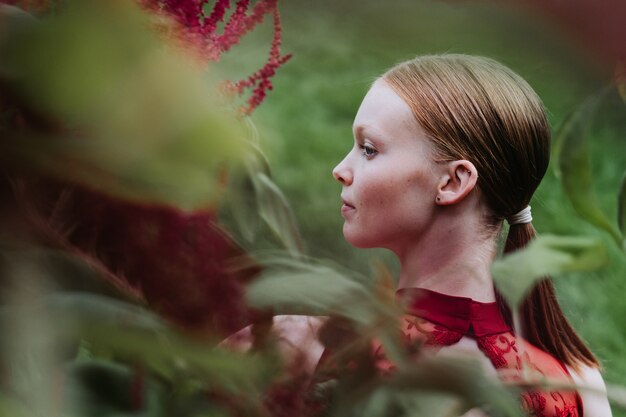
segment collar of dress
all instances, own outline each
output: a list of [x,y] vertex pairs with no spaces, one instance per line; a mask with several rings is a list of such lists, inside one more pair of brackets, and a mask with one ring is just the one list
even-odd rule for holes
[[405,306],[407,313],[445,327],[450,330],[466,335],[476,337],[482,337],[511,331],[511,327],[504,320],[497,303],[486,303],[474,301],[470,298],[447,295],[430,290],[418,288],[405,288],[397,290],[396,295],[399,301]]

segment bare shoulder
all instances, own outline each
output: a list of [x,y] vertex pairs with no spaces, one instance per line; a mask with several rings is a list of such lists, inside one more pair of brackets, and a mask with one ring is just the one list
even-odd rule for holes
[[317,342],[317,335],[320,328],[326,320],[322,317],[291,315],[274,316],[272,329],[276,335],[287,343],[291,343],[300,346],[308,343]]
[[606,385],[599,369],[598,368],[583,365],[577,370],[568,367],[568,369],[577,385],[588,388],[589,389],[580,389],[579,393],[582,399],[584,416],[593,417],[611,417],[612,415],[607,395]]
[[[325,321],[325,317],[290,315],[279,315],[273,317],[272,332],[278,341],[278,347],[284,359],[289,362],[296,359],[305,361],[302,363],[308,371],[313,372],[322,355],[324,348],[318,338],[318,331]],[[253,343],[252,326],[248,326],[229,336],[229,337],[220,343],[221,346],[234,350],[243,352],[247,351],[251,348]]]

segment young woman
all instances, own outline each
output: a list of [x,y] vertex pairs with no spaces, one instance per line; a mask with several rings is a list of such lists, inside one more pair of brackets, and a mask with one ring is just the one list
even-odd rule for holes
[[524,365],[549,378],[592,386],[595,390],[536,392],[523,393],[523,403],[529,413],[540,416],[611,416],[597,360],[568,323],[557,303],[552,285],[547,279],[534,289],[522,308],[522,329],[515,329],[525,337],[523,351],[511,328],[510,311],[494,289],[489,267],[497,254],[497,240],[506,219],[510,225],[504,251],[509,252],[524,246],[535,236],[529,203],[548,166],[550,133],[541,101],[525,81],[509,69],[488,58],[452,54],[419,57],[393,67],[375,82],[363,100],[353,124],[354,146],[332,173],[342,185],[343,234],[349,243],[360,248],[383,247],[395,252],[401,265],[398,293],[408,304],[408,313],[402,330],[411,338],[421,338],[441,352],[462,348],[488,359],[494,368],[514,373]]

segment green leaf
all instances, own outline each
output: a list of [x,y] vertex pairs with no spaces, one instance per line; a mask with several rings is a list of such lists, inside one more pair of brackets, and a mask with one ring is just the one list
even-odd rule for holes
[[42,127],[34,123],[27,128],[9,132],[0,143],[0,152],[8,163],[30,167],[60,179],[85,185],[126,199],[175,205],[184,209],[206,208],[215,204],[222,192],[221,173],[230,167],[241,165],[246,144],[243,125],[218,100],[217,88],[188,56],[170,46],[155,34],[152,28],[155,23],[134,2],[124,2],[113,8],[108,2],[65,1],[61,12],[42,18],[38,23],[0,38],[0,75],[23,106],[50,122]]
[[265,173],[258,172],[251,177],[255,188],[261,217],[264,219],[270,228],[280,239],[288,251],[295,256],[302,254],[303,249],[303,245],[297,225],[295,216],[288,201],[282,192],[274,182]]
[[606,88],[588,98],[573,112],[568,116],[559,129],[556,134],[554,151],[555,159],[554,164],[556,177],[560,178],[565,192],[577,213],[585,220],[597,227],[609,233],[618,244],[622,245],[620,233],[597,205],[593,187],[592,167],[587,144],[587,135],[597,108],[606,95]]
[[0,417],[23,417],[30,416],[30,413],[20,404],[11,398],[7,396],[2,392],[0,392]]
[[140,377],[142,382],[138,384],[134,379],[139,377],[136,373],[141,371],[114,362],[101,360],[92,360],[69,364],[66,368],[63,390],[64,396],[64,410],[74,415],[111,417],[115,416],[140,417],[157,417],[166,415],[163,402],[164,394],[164,386],[144,372]]
[[[481,408],[490,415],[497,415],[521,417],[522,413],[516,398],[502,383],[491,374],[487,374],[484,367],[479,360],[465,357],[454,357],[447,355],[443,357],[426,357],[417,362],[399,369],[390,377],[386,384],[397,391],[418,392],[434,392],[450,394],[463,400],[465,410],[477,407]],[[454,415],[464,414],[462,408],[459,413]]]
[[338,388],[333,416],[398,416],[403,415],[437,417],[464,415],[470,409],[479,408],[491,415],[518,417],[523,415],[514,391],[507,388],[491,373],[487,373],[479,360],[474,358],[447,355],[443,357],[421,357],[419,361],[410,363],[396,369],[394,373],[383,378],[353,380],[346,384],[340,384]]
[[250,173],[238,170],[234,170],[229,174],[230,178],[224,204],[220,208],[220,219],[227,221],[231,219],[234,221],[234,225],[228,229],[237,232],[247,243],[253,243],[259,224],[259,217],[255,186],[254,185]]
[[346,392],[336,396],[335,407],[330,416],[345,417],[394,417],[399,416],[430,417],[449,417],[458,415],[460,401],[458,397],[440,392],[411,390],[410,392],[394,389],[386,385],[380,385],[371,390],[366,390],[358,393]]
[[600,239],[588,237],[564,237],[549,235],[544,235],[532,240],[526,248],[507,255],[493,263],[491,270],[497,287],[506,299],[510,306],[519,306],[536,281],[549,276],[556,276],[567,272],[578,271],[589,271],[597,269],[605,265],[608,261],[607,249]]
[[618,225],[620,229],[622,236],[622,249],[626,254],[626,175],[624,175],[621,184],[618,199]]
[[84,323],[96,322],[105,326],[112,326],[121,325],[157,333],[168,331],[168,326],[159,316],[145,308],[123,301],[95,294],[76,292],[58,292],[50,295],[45,298],[43,309],[53,316],[58,320],[71,326],[75,324],[80,326]]
[[278,196],[265,196],[265,200],[276,199],[268,203],[277,202],[278,210],[286,210],[289,222],[287,232],[291,229],[295,230],[295,237],[284,235],[285,231],[277,230],[282,226],[269,217],[264,219],[274,233],[287,245],[302,246],[293,214],[286,199],[275,184],[271,183],[269,191],[254,178],[262,173],[269,179],[271,175],[269,161],[259,146],[259,136],[257,128],[249,117],[244,117],[248,131],[249,151],[244,161],[245,169],[229,171],[229,182],[224,202],[221,206],[221,219],[228,221],[232,219],[234,223],[234,229],[245,241],[252,243],[258,230],[259,220],[263,215],[263,210],[275,210],[276,208],[261,206],[260,201],[263,193],[273,193],[278,190]]
[[394,399],[404,411],[405,415],[414,416],[434,417],[439,416],[443,417],[458,416],[462,415],[463,403],[457,396],[439,392],[434,392],[427,390],[418,392],[414,391],[409,393],[403,392],[398,392],[394,393]]
[[[33,26],[37,24],[37,19],[29,13],[15,6],[2,3],[0,6],[0,25],[3,29],[0,33],[0,44],[11,38],[32,30]],[[0,62],[0,74],[4,75],[6,72],[6,62]]]
[[337,269],[325,265],[309,264],[302,262],[285,260],[282,265],[275,264],[270,266],[264,263],[265,269],[261,276],[249,285],[247,289],[247,299],[251,306],[258,308],[270,308],[277,314],[332,315],[342,316],[362,325],[370,325],[394,314],[385,306],[377,300],[368,288]]
[[[243,355],[216,348],[217,341],[192,340],[183,336],[172,329],[153,313],[131,304],[105,297],[78,293],[60,293],[45,298],[45,303],[39,307],[39,314],[45,314],[54,324],[55,335],[65,341],[75,343],[82,341],[88,343],[92,352],[101,352],[118,359],[132,363],[139,361],[149,369],[164,378],[172,380],[183,374],[189,380],[200,379],[205,386],[218,387],[256,392],[278,365],[255,355]],[[2,315],[3,324],[10,326],[17,311],[6,310]]]
[[626,410],[626,387],[620,385],[610,384],[606,384],[607,392],[608,397],[612,404],[620,407],[621,408]]
[[[366,304],[373,299],[363,286],[332,270],[321,267],[312,270],[296,271],[266,271],[247,288],[247,298],[251,306],[258,308],[271,308],[278,314],[290,314],[323,315],[335,314],[354,319],[359,322],[363,321],[365,317],[351,307],[355,304]],[[371,314],[366,313],[366,317]]]

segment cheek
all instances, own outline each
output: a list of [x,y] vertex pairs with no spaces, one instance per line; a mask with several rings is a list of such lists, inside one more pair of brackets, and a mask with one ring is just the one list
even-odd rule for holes
[[357,210],[354,217],[344,223],[343,232],[345,239],[352,245],[359,248],[383,247],[400,230],[408,223],[412,221],[415,205],[410,203],[408,195],[409,191],[405,189],[406,181],[395,178],[384,178],[386,179],[369,182],[367,188],[360,190]]
[[388,176],[383,179],[370,182],[366,190],[362,190],[362,198],[360,202],[367,210],[387,210],[389,214],[408,209],[417,205],[421,206],[427,203],[433,202],[436,195],[437,186],[431,173],[409,173],[412,175],[398,173],[398,175]]
[[417,227],[429,217],[433,207],[436,196],[436,185],[434,185],[430,175],[414,176],[410,177],[405,176],[398,178],[392,179],[377,190],[372,205],[376,208],[376,212],[390,227],[412,229]]
[[393,179],[386,179],[384,180],[370,181],[365,189],[362,189],[360,193],[359,205],[362,209],[364,214],[367,212],[372,213],[380,209],[382,209],[387,205],[392,205],[393,201],[397,198],[396,193],[397,187]]
[[[355,203],[357,210],[354,217],[344,223],[343,234],[347,241],[354,246],[362,248],[391,245],[397,240],[402,238],[408,233],[412,234],[421,232],[428,223],[436,195],[437,184],[433,171],[413,159],[409,161],[397,161],[380,169],[368,171],[366,176],[362,171],[354,186]],[[398,170],[398,167],[420,167],[423,169],[405,170]]]

